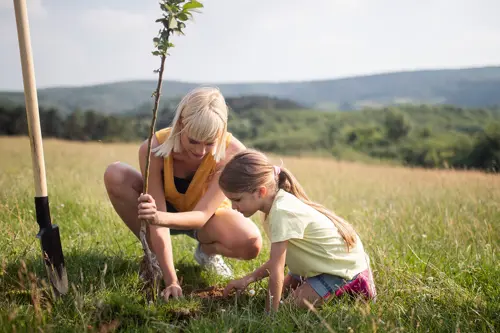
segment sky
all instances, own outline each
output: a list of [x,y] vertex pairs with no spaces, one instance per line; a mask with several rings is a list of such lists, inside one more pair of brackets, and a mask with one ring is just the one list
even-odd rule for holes
[[[173,36],[172,41],[175,45],[166,61],[164,79],[199,83],[268,82],[327,79],[405,70],[476,67],[500,64],[500,0],[261,0],[203,0],[204,7],[187,25],[184,36]],[[30,29],[37,87],[78,86],[127,80],[147,79],[157,80],[153,70],[159,67],[159,58],[152,55],[153,40],[161,26],[154,21],[162,14],[157,0],[86,0],[82,1],[54,0],[27,0]],[[16,26],[12,0],[0,0],[0,90],[22,90],[22,76]]]

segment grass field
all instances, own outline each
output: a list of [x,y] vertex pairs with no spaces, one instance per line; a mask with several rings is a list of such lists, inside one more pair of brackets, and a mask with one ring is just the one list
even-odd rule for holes
[[[334,301],[315,313],[283,306],[275,316],[267,316],[264,311],[266,281],[253,285],[257,295],[225,299],[207,299],[190,296],[190,290],[214,285],[225,286],[223,281],[199,269],[192,256],[195,242],[185,236],[175,236],[173,240],[178,276],[183,278],[184,299],[167,303],[148,304],[139,290],[141,286],[137,273],[142,253],[141,246],[115,214],[106,196],[102,176],[107,164],[120,159],[137,167],[137,146],[128,144],[75,143],[50,140],[44,141],[48,188],[52,219],[61,229],[63,246],[71,287],[70,292],[62,298],[53,299],[42,290],[44,274],[39,243],[35,236],[38,231],[34,213],[34,191],[29,143],[28,138],[0,138],[0,263],[0,329],[6,332],[94,332],[123,331],[246,332],[500,332],[500,267],[499,263],[500,237],[500,176],[475,172],[435,171],[376,165],[365,165],[320,159],[283,157],[284,165],[292,170],[312,198],[347,218],[358,231],[371,258],[379,296],[376,303],[367,305],[349,300]],[[254,261],[241,262],[228,259],[238,277],[245,274],[268,258],[267,242],[265,249]]]

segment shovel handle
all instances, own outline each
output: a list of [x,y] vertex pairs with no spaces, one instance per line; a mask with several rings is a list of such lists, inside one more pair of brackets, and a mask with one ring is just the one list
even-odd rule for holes
[[29,27],[29,23],[27,11],[26,0],[14,0],[14,5],[21,62],[24,88],[27,117],[32,159],[33,172],[35,187],[35,197],[48,197],[47,189],[45,167],[39,113],[38,99],[37,94],[33,60]]

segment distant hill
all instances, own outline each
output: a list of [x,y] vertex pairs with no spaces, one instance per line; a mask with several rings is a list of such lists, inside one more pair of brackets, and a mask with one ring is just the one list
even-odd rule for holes
[[[440,70],[408,71],[338,79],[295,82],[219,84],[215,82],[195,83],[172,81],[163,81],[162,101],[177,99],[191,89],[202,84],[218,85],[227,98],[252,95],[273,97],[289,100],[309,108],[329,110],[348,110],[399,104],[450,104],[465,107],[485,107],[500,105],[500,66],[492,67]],[[39,102],[41,106],[57,108],[63,112],[68,112],[78,109],[91,109],[108,114],[127,113],[146,110],[152,103],[151,93],[155,90],[156,81],[134,81],[111,83],[79,87],[60,87],[39,89]],[[22,92],[0,92],[0,103],[24,103],[24,97]]]

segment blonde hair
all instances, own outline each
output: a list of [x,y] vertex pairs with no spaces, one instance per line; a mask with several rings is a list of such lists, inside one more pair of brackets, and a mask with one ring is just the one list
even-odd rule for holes
[[192,90],[182,98],[176,110],[174,118],[172,122],[170,134],[164,143],[152,150],[157,156],[167,157],[171,152],[181,152],[182,150],[180,139],[182,132],[186,131],[192,139],[199,141],[213,141],[218,140],[216,148],[213,154],[214,158],[217,162],[225,157],[225,139],[227,131],[228,108],[226,104],[225,99],[218,88],[212,87],[199,87]]
[[346,221],[321,205],[310,200],[302,187],[289,170],[281,167],[278,175],[276,169],[264,154],[254,149],[246,149],[245,151],[235,154],[222,170],[219,180],[219,186],[225,191],[231,193],[252,193],[262,186],[277,192],[280,189],[292,194],[330,219],[338,230],[346,244],[348,250],[356,244],[356,234],[354,228]]

